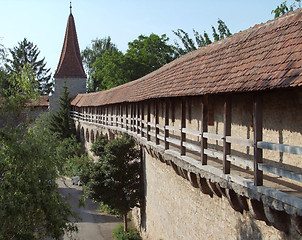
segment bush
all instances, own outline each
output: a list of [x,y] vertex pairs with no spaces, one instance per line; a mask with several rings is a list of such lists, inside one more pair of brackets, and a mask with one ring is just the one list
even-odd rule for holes
[[128,232],[124,232],[124,228],[123,224],[121,224],[117,226],[113,231],[114,240],[142,240],[142,239],[139,234],[135,229],[130,229],[130,227]]

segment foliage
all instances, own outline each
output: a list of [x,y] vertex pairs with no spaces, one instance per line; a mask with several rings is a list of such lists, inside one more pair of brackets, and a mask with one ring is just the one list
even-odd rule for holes
[[164,34],[160,36],[152,33],[148,36],[140,35],[137,39],[132,42],[129,42],[128,45],[129,47],[125,55],[128,60],[129,58],[131,65],[131,69],[132,73],[131,76],[131,80],[137,79],[151,72],[156,70],[162,66],[172,61],[177,57],[175,49],[173,45],[168,44],[169,38]]
[[204,34],[201,34],[194,29],[193,30],[195,41],[190,37],[188,33],[181,29],[176,30],[178,31],[173,31],[173,32],[181,41],[183,45],[183,47],[181,47],[179,43],[175,42],[176,48],[177,48],[177,52],[179,55],[183,55],[187,53],[212,43],[214,41],[218,41],[227,37],[231,35],[230,31],[224,22],[220,19],[219,18],[217,22],[218,24],[218,33],[214,26],[212,26],[212,29],[213,41],[211,40],[209,36],[204,30]]
[[94,80],[94,90],[107,90],[122,84],[126,83],[131,80],[129,69],[128,71],[129,62],[122,52],[118,51],[106,50],[101,57],[97,58],[93,65],[94,72],[92,76]]
[[[127,214],[133,207],[138,206],[141,197],[140,168],[140,164],[138,161],[139,155],[139,151],[136,146],[134,140],[129,135],[125,134],[122,137],[118,138],[111,142],[100,141],[95,143],[100,144],[107,144],[97,148],[100,154],[98,162],[94,165],[91,173],[89,177],[89,181],[86,185],[85,193],[93,200],[101,202],[120,213],[120,215],[124,216],[125,228],[127,230]],[[102,149],[102,148],[104,148],[104,153]]]
[[155,34],[151,34],[149,37],[141,35],[137,39],[132,42],[128,43],[129,47],[125,55],[120,51],[118,51],[114,44],[111,43],[111,39],[96,40],[93,43],[92,49],[87,48],[81,53],[87,68],[89,68],[89,76],[88,91],[93,91],[106,90],[139,78],[157,69],[167,63],[173,60],[177,57],[174,46],[168,44],[169,38],[165,35],[159,36]]
[[98,83],[95,78],[94,73],[95,73],[93,65],[99,57],[100,59],[104,53],[108,50],[112,52],[118,51],[116,45],[111,42],[111,38],[110,37],[106,37],[102,39],[100,39],[92,40],[92,44],[91,48],[87,47],[81,52],[81,54],[83,61],[85,67],[88,73],[88,84],[87,91],[90,92],[96,91],[98,88]]
[[46,69],[46,63],[44,62],[45,58],[38,60],[38,57],[40,53],[36,45],[24,38],[23,42],[19,42],[17,46],[12,49],[9,49],[12,59],[7,59],[5,66],[9,74],[15,74],[20,75],[20,74],[26,65],[32,72],[34,76],[35,89],[41,94],[49,94],[51,91],[53,83],[50,81],[51,77],[51,74],[49,74],[50,69]]
[[109,141],[104,135],[100,135],[96,140],[92,146],[90,150],[92,151],[95,156],[103,156],[104,153],[105,155],[105,147],[109,142]]
[[57,112],[53,113],[52,114],[50,121],[50,129],[55,133],[62,139],[71,137],[71,136],[76,134],[75,129],[74,123],[72,119],[70,117],[71,103],[70,105],[71,100],[66,84],[66,82],[64,82],[63,91],[62,95],[59,100],[59,109]]
[[72,232],[76,230],[76,226],[68,221],[69,217],[74,216],[69,205],[57,191],[56,179],[58,176],[57,166],[61,164],[62,159],[56,157],[55,151],[57,143],[55,136],[46,133],[39,128],[28,129],[23,125],[7,130],[0,130],[0,207],[0,219],[2,226],[0,229],[0,239],[44,239],[48,236],[57,239],[66,231]]
[[34,82],[34,77],[32,72],[30,68],[28,68],[26,64],[22,70],[21,69],[20,75],[14,73],[8,78],[9,88],[0,90],[0,95],[3,101],[0,109],[0,113],[2,120],[2,127],[7,127],[9,128],[14,127],[23,122],[26,115],[27,108],[27,104],[31,101],[35,101],[38,97],[37,93],[33,87],[35,83]]
[[[270,13],[274,14],[274,18],[276,18],[282,15],[286,14],[291,11],[293,11],[296,7],[295,3],[294,3],[289,6],[287,6],[287,1],[284,1],[284,2],[277,6],[276,9],[272,10],[272,12]],[[299,3],[299,7],[301,3],[301,0],[294,0]]]
[[123,225],[121,224],[117,226],[113,231],[114,240],[140,240],[142,239],[139,234],[135,229],[131,229],[127,232],[126,233],[123,229]]

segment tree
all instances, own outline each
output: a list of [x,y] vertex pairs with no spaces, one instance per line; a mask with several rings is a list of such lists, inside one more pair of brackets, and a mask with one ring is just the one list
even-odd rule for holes
[[138,206],[141,198],[141,183],[140,176],[141,166],[139,160],[140,152],[137,148],[134,140],[128,134],[123,134],[121,138],[116,138],[113,142],[109,142],[102,137],[96,141],[92,149],[99,157],[98,162],[94,165],[88,182],[86,186],[86,194],[91,198],[96,201],[102,202],[118,212],[124,217],[124,230],[127,231],[127,214],[133,207]]
[[118,51],[118,50],[115,44],[111,42],[111,40],[110,36],[102,39],[91,40],[92,44],[91,48],[87,47],[81,52],[81,54],[83,61],[85,67],[88,73],[88,86],[87,88],[88,92],[96,91],[98,87],[98,83],[94,77],[94,73],[95,73],[93,65],[99,57],[100,58],[107,50],[114,51]]
[[194,29],[193,30],[195,41],[190,37],[188,33],[181,29],[176,30],[178,31],[173,31],[173,32],[181,41],[184,47],[184,48],[181,47],[179,43],[175,42],[176,47],[178,55],[183,55],[187,53],[212,43],[214,41],[218,41],[227,37],[231,35],[230,31],[226,25],[222,20],[218,19],[217,24],[218,22],[218,33],[214,26],[212,26],[212,31],[213,41],[211,40],[209,36],[204,30],[204,34],[201,34]]
[[[65,232],[70,233],[76,230],[76,226],[70,222],[69,218],[75,216],[71,211],[71,207],[63,197],[58,193],[57,188],[56,179],[58,176],[58,166],[62,165],[63,160],[56,152],[56,148],[58,144],[56,136],[43,127],[37,126],[33,128],[29,128],[26,124],[16,124],[16,118],[13,123],[0,130],[0,220],[1,224],[0,233],[0,239],[45,239],[48,237],[59,239]],[[22,111],[28,102],[36,93],[32,86],[33,81],[31,71],[26,68],[22,70],[20,77],[17,73],[10,79],[10,84],[16,91],[12,91],[4,95],[5,100],[1,107],[1,111],[8,114]]]
[[12,49],[9,49],[12,59],[7,59],[5,66],[9,74],[20,74],[25,65],[31,69],[34,74],[34,78],[36,83],[35,89],[37,89],[40,94],[44,94],[47,95],[52,91],[52,87],[53,83],[49,80],[51,79],[51,74],[49,74],[50,69],[46,69],[45,58],[38,60],[40,52],[38,49],[38,47],[31,42],[24,38],[23,42],[19,42],[17,46]]
[[[276,18],[282,15],[286,14],[291,11],[293,11],[296,7],[295,3],[294,3],[289,6],[287,6],[287,1],[284,1],[284,2],[279,5],[281,6],[277,6],[276,9],[272,10],[272,12],[270,13],[274,14],[274,18]],[[294,0],[299,3],[299,7],[300,9],[301,0]]]
[[94,86],[96,91],[103,90],[107,90],[117,86],[121,85],[130,81],[131,79],[131,73],[129,69],[129,64],[130,60],[126,58],[122,52],[118,51],[106,50],[103,55],[96,60],[93,65],[94,72],[92,76],[94,80],[95,86]]
[[75,132],[75,128],[73,120],[70,117],[71,104],[71,100],[66,84],[66,82],[64,82],[63,91],[63,93],[59,100],[59,110],[51,115],[50,124],[50,129],[59,136],[59,138],[63,139],[71,137],[71,136],[76,134]]
[[177,56],[175,46],[168,44],[169,38],[164,34],[160,36],[152,33],[148,36],[140,35],[137,40],[136,38],[133,42],[129,42],[128,45],[129,47],[125,55],[125,57],[131,61],[131,80],[134,80],[144,76],[149,73],[156,70],[162,66],[174,60]]

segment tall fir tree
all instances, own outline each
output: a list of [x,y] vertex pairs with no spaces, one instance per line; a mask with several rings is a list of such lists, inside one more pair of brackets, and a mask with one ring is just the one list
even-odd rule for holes
[[9,74],[19,74],[25,65],[29,66],[34,74],[37,85],[34,87],[38,90],[40,94],[45,95],[49,94],[52,90],[53,82],[52,84],[51,78],[50,69],[47,69],[46,66],[45,58],[38,60],[40,52],[38,49],[37,45],[35,45],[31,42],[24,38],[25,39],[17,44],[19,45],[11,49],[9,49],[12,59],[7,59],[5,66]]
[[50,122],[50,130],[56,133],[62,139],[68,138],[76,134],[73,120],[70,117],[71,104],[71,99],[69,95],[68,89],[66,85],[66,80],[64,83],[62,96],[60,97],[59,102],[59,110],[51,115]]

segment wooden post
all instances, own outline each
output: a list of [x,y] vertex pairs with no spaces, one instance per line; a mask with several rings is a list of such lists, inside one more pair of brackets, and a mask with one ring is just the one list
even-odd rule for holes
[[150,141],[150,129],[151,131],[150,122],[150,101],[148,101],[147,106],[147,141]]
[[207,139],[203,137],[203,134],[208,131],[208,96],[203,96],[202,101],[201,114],[202,112],[201,121],[201,159],[202,165],[207,165],[207,156],[208,155],[204,154],[204,149],[207,149]]
[[263,119],[263,109],[262,96],[259,94],[255,94],[253,110],[253,114],[254,134],[254,185],[257,186],[262,186],[263,184],[263,171],[259,171],[258,163],[263,163],[263,150],[257,147],[257,142],[262,141],[262,137]]
[[223,170],[224,174],[230,174],[230,161],[227,160],[227,155],[230,155],[231,149],[231,144],[225,141],[227,136],[231,136],[231,99],[229,96],[225,96],[224,107],[224,129],[223,148]]
[[121,128],[123,128],[123,105],[121,102],[120,109],[120,116]]
[[109,115],[108,104],[106,107],[106,118],[105,125],[110,125],[108,124],[109,120]]
[[115,115],[116,127],[118,127],[118,117],[119,113],[118,109],[118,105],[116,103],[115,108]]
[[136,126],[137,134],[139,134],[140,133],[139,128],[140,123],[139,122],[140,111],[139,110],[139,103],[136,103]]
[[158,136],[159,134],[159,126],[158,128],[159,120],[159,104],[157,100],[155,100],[155,105],[154,103],[155,111],[155,133],[156,145],[159,145],[160,143]]
[[141,106],[141,136],[143,139],[144,135],[144,130],[143,132],[144,128],[144,122],[143,124],[144,120],[144,104],[142,101]]
[[181,145],[181,155],[185,155],[186,153],[186,148],[183,143],[186,142],[186,133],[183,132],[183,128],[186,128],[186,104],[187,100],[186,98],[182,98],[181,101],[181,139],[180,137]]
[[170,99],[167,99],[165,102],[165,128],[164,132],[165,150],[169,149],[169,141],[168,143],[167,139],[169,136],[169,129],[167,128],[169,125],[169,107]]
[[125,109],[126,119],[125,123],[126,121],[126,130],[128,130],[128,122],[129,124],[128,117],[128,104],[125,104],[126,110]]

